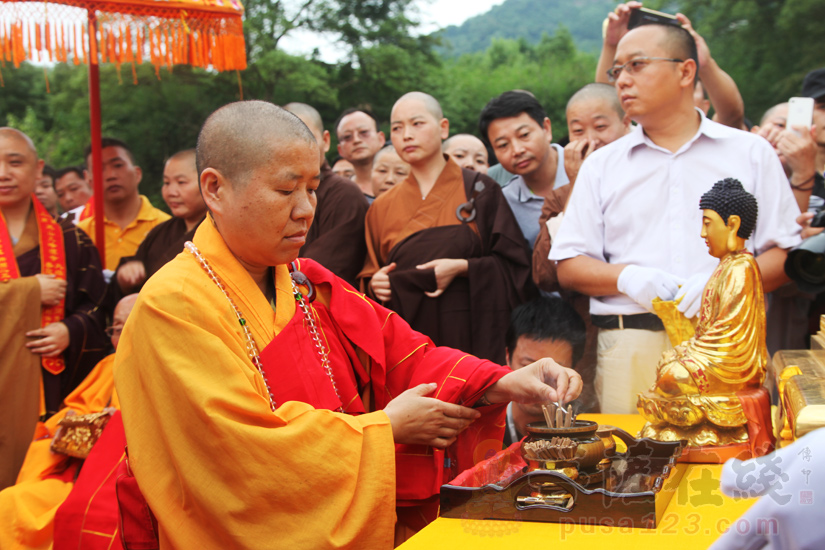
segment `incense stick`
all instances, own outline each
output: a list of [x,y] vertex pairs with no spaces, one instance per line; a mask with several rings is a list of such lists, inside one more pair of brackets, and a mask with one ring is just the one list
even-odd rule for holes
[[551,420],[551,415],[547,405],[542,404],[542,410],[545,417],[546,423],[548,428],[553,427],[553,424]]

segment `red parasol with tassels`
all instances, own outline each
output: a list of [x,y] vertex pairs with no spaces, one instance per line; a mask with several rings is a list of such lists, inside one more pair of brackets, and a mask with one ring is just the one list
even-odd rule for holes
[[40,62],[59,62],[89,65],[90,118],[94,196],[95,240],[103,265],[105,258],[101,148],[101,122],[99,76],[99,63],[131,64],[152,63],[157,71],[160,67],[184,64],[221,71],[246,69],[246,57],[242,23],[243,6],[236,0],[51,0],[44,2],[0,0],[0,64],[12,63],[16,67],[25,60]]

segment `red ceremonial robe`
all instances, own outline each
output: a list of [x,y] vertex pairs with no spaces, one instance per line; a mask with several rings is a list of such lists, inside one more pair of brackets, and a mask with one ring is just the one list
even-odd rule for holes
[[[296,264],[318,290],[318,297],[312,305],[318,316],[330,351],[330,365],[344,403],[339,401],[321,364],[318,353],[305,327],[304,317],[299,307],[288,325],[260,354],[268,379],[279,381],[271,387],[276,402],[300,401],[331,410],[343,407],[344,412],[354,414],[383,409],[389,401],[407,389],[425,383],[435,382],[439,385],[433,396],[444,401],[472,406],[489,387],[510,370],[451,348],[436,347],[428,337],[412,330],[400,316],[368,299],[316,262],[302,258]],[[436,518],[438,490],[442,484],[486,457],[488,449],[500,449],[503,432],[503,406],[481,408],[484,415],[462,433],[454,444],[444,451],[425,446],[396,445],[397,507],[402,508],[424,506],[415,510],[399,510],[399,514],[416,530]],[[284,369],[284,364],[302,365],[302,370]],[[409,520],[410,515],[417,517],[417,521]]]
[[119,528],[119,518],[115,488],[116,474],[119,466],[125,457],[124,449],[126,442],[120,413],[118,410],[107,424],[103,433],[84,462],[80,473],[70,494],[56,512],[54,527],[54,550],[122,550]]

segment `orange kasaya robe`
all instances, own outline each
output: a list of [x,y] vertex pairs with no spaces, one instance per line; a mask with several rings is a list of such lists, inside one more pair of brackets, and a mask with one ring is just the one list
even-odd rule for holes
[[242,314],[258,346],[277,409],[271,411],[265,383],[247,354],[247,341],[231,305],[191,253],[185,251],[155,274],[143,289],[120,340],[116,364],[116,383],[121,401],[131,470],[158,522],[161,548],[392,548],[397,503],[405,506],[424,522],[435,517],[438,490],[444,479],[484,458],[487,447],[501,443],[503,406],[482,407],[483,415],[445,452],[428,447],[394,445],[389,418],[381,411],[391,399],[412,386],[436,381],[435,398],[472,406],[508,369],[448,348],[438,348],[393,313],[372,302],[317,263],[303,259],[295,264],[313,283],[318,295],[313,303],[340,400],[324,370],[293,294],[287,266],[274,267],[275,303],[274,309],[207,219],[197,230],[194,241]]
[[34,440],[30,446],[16,484],[0,492],[0,546],[3,550],[20,549],[50,549],[53,545],[55,512],[72,490],[79,469],[83,462],[65,455],[52,453],[49,449],[59,421],[71,410],[80,415],[101,411],[108,406],[118,407],[118,401],[114,391],[113,365],[115,357],[113,353],[101,360],[77,388],[65,398],[65,407],[37,427]]

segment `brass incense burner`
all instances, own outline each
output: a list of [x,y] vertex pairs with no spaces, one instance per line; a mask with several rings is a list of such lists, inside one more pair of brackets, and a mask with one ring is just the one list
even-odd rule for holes
[[569,426],[548,427],[546,423],[539,422],[526,425],[528,436],[522,444],[522,455],[528,466],[528,471],[544,470],[557,471],[585,486],[604,481],[604,471],[609,468],[617,446],[612,436],[613,426],[601,426],[591,420],[573,420]]

